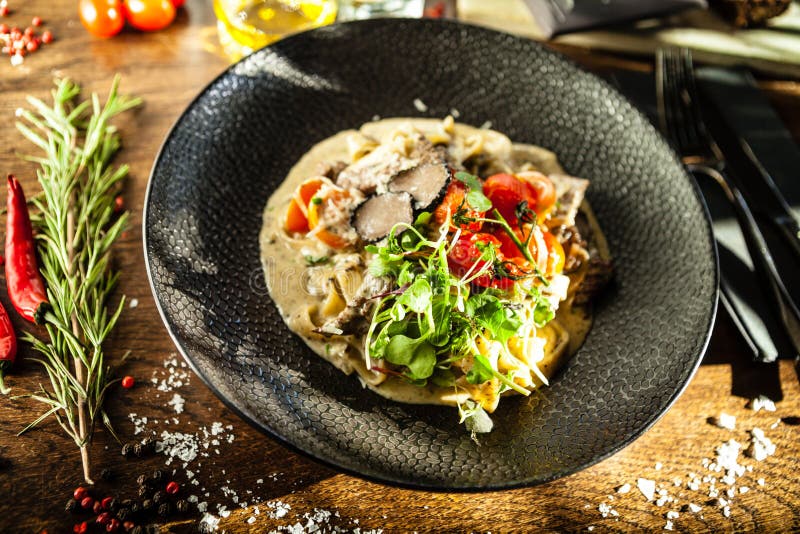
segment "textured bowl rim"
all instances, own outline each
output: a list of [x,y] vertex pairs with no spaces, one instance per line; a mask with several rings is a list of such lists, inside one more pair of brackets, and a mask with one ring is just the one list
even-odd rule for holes
[[[588,461],[554,472],[549,476],[511,482],[476,486],[449,486],[445,484],[416,483],[387,475],[376,475],[364,473],[331,459],[321,457],[316,451],[303,448],[248,414],[223,394],[201,370],[187,353],[172,327],[156,287],[148,249],[148,227],[149,209],[154,179],[165,149],[174,133],[187,115],[212,87],[250,57],[246,56],[227,67],[203,87],[187,105],[167,132],[159,148],[149,175],[142,210],[142,232],[143,252],[148,282],[159,315],[175,347],[191,369],[225,406],[249,425],[287,448],[331,469],[375,483],[421,491],[472,493],[523,488],[541,485],[580,472],[612,456],[638,439],[668,412],[684,391],[697,371],[709,346],[718,308],[719,278],[719,259],[709,210],[698,183],[690,173],[682,170],[702,208],[706,237],[710,240],[713,264],[713,297],[703,340],[692,367],[684,380],[660,411],[654,414],[626,439]],[[385,18],[341,22],[287,36],[276,43],[304,38],[305,34],[353,25],[382,25],[400,23],[426,24],[432,26],[447,26],[462,28],[518,39],[542,48],[545,53],[590,76],[614,93],[644,119],[645,127],[650,128],[669,148],[676,163],[681,163],[669,144],[635,104],[604,80],[568,57],[533,40],[481,26],[448,19]],[[271,45],[254,52],[250,55],[259,54],[261,50],[268,50]]]

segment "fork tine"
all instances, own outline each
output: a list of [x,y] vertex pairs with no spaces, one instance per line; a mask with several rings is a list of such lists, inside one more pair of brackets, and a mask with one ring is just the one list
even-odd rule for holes
[[687,126],[685,134],[688,142],[691,147],[700,147],[705,139],[702,118],[699,107],[699,101],[693,69],[691,55],[688,49],[684,48],[676,52],[676,66],[680,74],[681,96],[684,101],[683,106],[687,118],[686,122]]

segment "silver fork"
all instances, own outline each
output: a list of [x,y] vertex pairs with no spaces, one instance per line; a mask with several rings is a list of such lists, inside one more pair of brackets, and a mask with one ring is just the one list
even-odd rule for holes
[[758,278],[767,297],[772,303],[797,353],[800,353],[800,311],[788,292],[778,272],[765,240],[757,225],[750,209],[738,188],[727,176],[724,156],[703,122],[691,55],[689,49],[658,49],[656,56],[656,81],[659,115],[662,131],[666,132],[689,172],[707,175],[712,178],[722,187],[735,212]]

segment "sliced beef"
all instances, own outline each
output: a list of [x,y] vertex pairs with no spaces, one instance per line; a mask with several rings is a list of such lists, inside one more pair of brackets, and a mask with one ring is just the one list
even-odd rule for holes
[[555,211],[552,213],[551,218],[561,224],[567,226],[573,226],[575,223],[575,219],[586,192],[590,181],[562,174],[552,174],[548,176],[555,186],[556,192],[557,203]]
[[351,222],[357,233],[364,241],[373,242],[387,236],[395,225],[402,222],[409,224],[413,223],[412,197],[409,193],[403,192],[398,193],[390,192],[369,197],[355,209]]
[[452,176],[450,170],[445,163],[422,163],[411,169],[402,172],[393,178],[388,187],[390,192],[405,192],[413,196],[415,209],[424,210],[442,197]]

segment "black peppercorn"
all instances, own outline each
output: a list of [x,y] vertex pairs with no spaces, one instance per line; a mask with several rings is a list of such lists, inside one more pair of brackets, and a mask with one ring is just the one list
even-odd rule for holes
[[101,480],[106,481],[110,481],[114,479],[114,472],[109,468],[104,468],[101,472],[100,476]]
[[145,485],[141,485],[138,489],[138,496],[141,498],[145,498],[150,496],[152,491],[153,490],[149,487]]
[[133,502],[130,507],[130,512],[133,516],[141,511],[141,504],[137,502]]
[[133,454],[133,448],[134,444],[132,443],[127,443],[122,446],[121,451],[122,456],[126,457],[127,458],[131,457]]
[[142,457],[143,453],[143,448],[141,444],[139,443],[134,443],[133,448],[133,454],[137,457]]
[[137,525],[131,530],[131,534],[144,534],[145,530],[142,526]]
[[167,501],[167,495],[164,491],[160,490],[156,491],[152,497],[153,502],[157,505],[159,505],[162,503]]
[[168,502],[164,502],[158,506],[158,515],[162,517],[165,517],[171,514],[172,508],[171,504]]
[[149,481],[147,476],[144,474],[142,474],[137,477],[136,481],[139,486],[142,486],[147,485]]
[[153,471],[151,475],[150,480],[155,483],[157,483],[163,481],[164,477],[164,475],[162,471],[157,469]]
[[66,504],[65,509],[67,512],[71,513],[75,513],[78,511],[79,505],[78,501],[74,499],[69,499]]
[[150,499],[146,499],[142,501],[141,506],[143,512],[147,512],[151,510],[155,507],[155,503]]
[[177,501],[176,506],[177,511],[181,513],[185,513],[189,511],[189,503],[185,500],[181,500]]
[[120,507],[116,512],[116,516],[120,521],[124,521],[130,518],[132,514],[131,513],[130,508],[126,507]]

